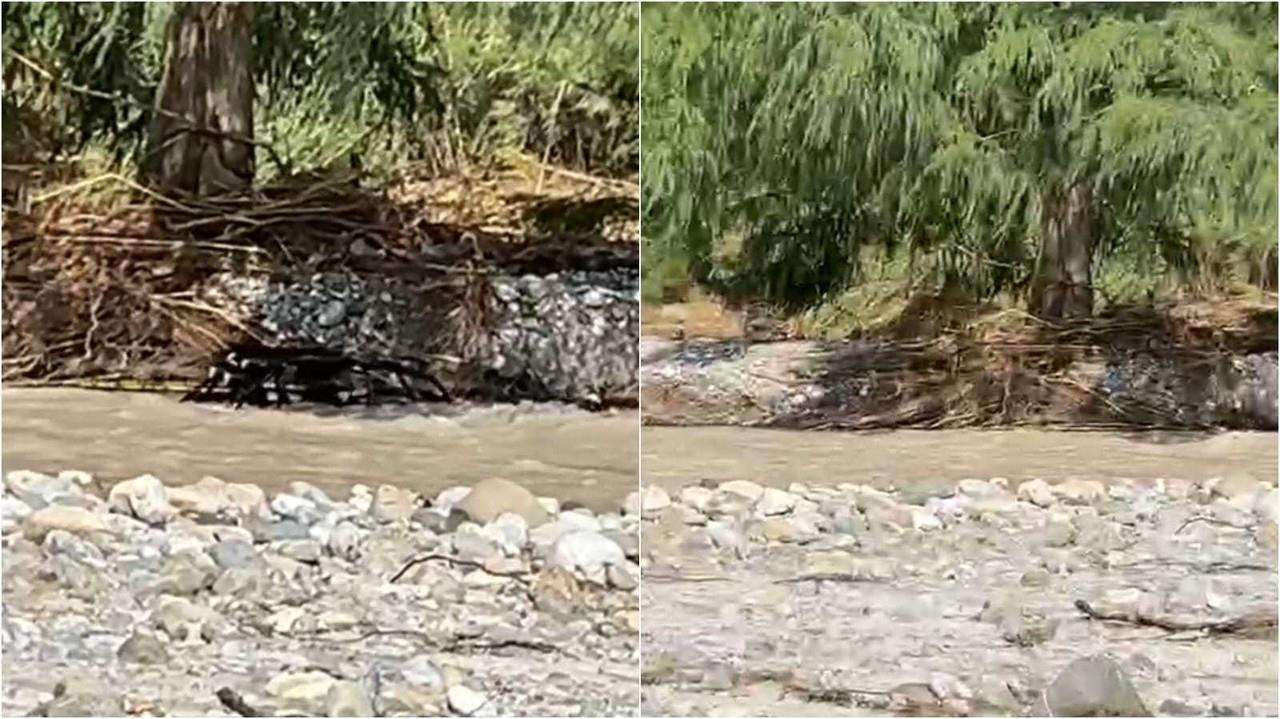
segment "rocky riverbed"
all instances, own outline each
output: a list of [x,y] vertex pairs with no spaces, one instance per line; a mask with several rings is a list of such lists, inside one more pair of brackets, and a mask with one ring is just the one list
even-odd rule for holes
[[1192,482],[1171,478],[1102,482],[1082,479],[1012,483],[1000,478],[874,488],[863,484],[794,484],[784,489],[739,480],[686,486],[672,493],[653,484],[642,491],[643,714],[731,716],[912,715],[1273,716],[1277,714],[1276,581],[1276,486],[1239,476]]
[[3,489],[3,714],[16,716],[227,715],[359,716],[636,715],[638,703],[638,500],[617,511],[596,513],[533,494],[513,483],[495,478],[423,498],[403,487],[355,485],[341,498],[301,481],[270,497],[258,486],[210,478],[175,487],[147,474],[103,490],[95,477],[76,471],[47,474],[21,470],[6,473]]

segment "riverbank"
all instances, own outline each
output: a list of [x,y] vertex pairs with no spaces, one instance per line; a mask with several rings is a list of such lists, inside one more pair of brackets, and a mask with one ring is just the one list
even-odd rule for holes
[[3,489],[4,645],[4,715],[234,715],[362,716],[635,715],[638,660],[638,522],[635,498],[598,513],[534,494],[514,483],[494,480],[423,495],[390,485],[354,485],[341,494],[299,481],[271,494],[254,484],[208,480],[178,488],[148,475],[116,484],[108,491],[83,471],[46,474],[19,470],[6,473]]
[[782,489],[744,480],[694,483],[692,472],[677,490],[648,485],[643,492],[643,715],[727,716],[936,715],[1273,715],[1279,710],[1276,686],[1276,486],[1245,477],[1192,481],[1134,473],[1130,480],[1038,479],[1016,484],[1003,479],[969,479],[922,487],[901,481],[896,492],[877,489],[851,475],[846,483],[819,471]]

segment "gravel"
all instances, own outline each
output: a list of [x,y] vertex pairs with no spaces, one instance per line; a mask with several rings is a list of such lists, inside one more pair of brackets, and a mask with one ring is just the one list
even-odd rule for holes
[[[1273,716],[1277,714],[1275,485],[1247,480],[1193,484],[1161,478],[1104,484],[1083,480],[1025,482],[1012,493],[1006,480],[959,481],[950,491],[888,492],[858,484],[792,484],[786,491],[737,480],[709,488],[695,483],[662,496],[645,487],[639,495],[672,498],[659,512],[642,512],[643,711],[647,715],[717,716],[914,715],[1224,715]],[[1272,625],[1220,634],[1089,618],[1076,601],[1108,617],[1203,623],[1260,615]]]
[[[538,553],[530,523],[519,513],[504,510],[488,521],[419,522],[466,499],[470,492],[450,489],[441,497],[420,497],[403,489],[355,487],[348,498],[332,497],[303,482],[269,498],[259,488],[212,479],[174,488],[149,475],[123,482],[106,498],[95,495],[92,480],[11,471],[5,478],[3,549],[3,715],[233,715],[228,703],[266,715],[361,716],[635,715],[638,707],[638,556],[599,532],[559,564]],[[525,489],[510,483],[510,497],[491,497],[487,505],[518,506],[545,521],[536,529],[584,541],[583,530],[563,528],[543,507],[560,504],[527,496]],[[598,515],[574,510],[637,549],[640,519],[620,511]]]

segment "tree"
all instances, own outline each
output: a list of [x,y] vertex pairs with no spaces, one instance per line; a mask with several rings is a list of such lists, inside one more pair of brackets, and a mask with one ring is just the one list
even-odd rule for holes
[[856,280],[860,248],[874,245],[929,256],[940,282],[962,285],[979,298],[1008,288],[1022,291],[1032,312],[1052,320],[1088,314],[1094,306],[1094,271],[1102,261],[1126,255],[1153,272],[1193,272],[1213,255],[1228,254],[1256,268],[1274,261],[1276,225],[1276,6],[1058,5],[945,5],[645,7],[644,27],[644,229],[657,254],[682,254],[700,281],[789,305],[812,303]]
[[246,188],[253,183],[254,171],[253,119],[254,85],[250,5],[235,3],[179,3],[170,17],[166,34],[164,68],[157,97],[150,152],[151,174],[155,183],[165,190],[207,195]]

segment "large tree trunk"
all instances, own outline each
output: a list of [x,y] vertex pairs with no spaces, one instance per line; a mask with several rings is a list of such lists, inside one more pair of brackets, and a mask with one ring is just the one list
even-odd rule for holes
[[1042,209],[1041,246],[1030,290],[1030,311],[1038,317],[1056,320],[1090,316],[1093,306],[1091,264],[1094,241],[1094,233],[1090,218],[1090,192],[1087,186],[1076,183],[1064,192],[1050,192],[1045,195]]
[[237,3],[178,3],[167,27],[164,70],[158,92],[150,161],[151,178],[162,188],[206,196],[246,188],[252,183],[254,167],[253,106],[254,98],[250,6]]

